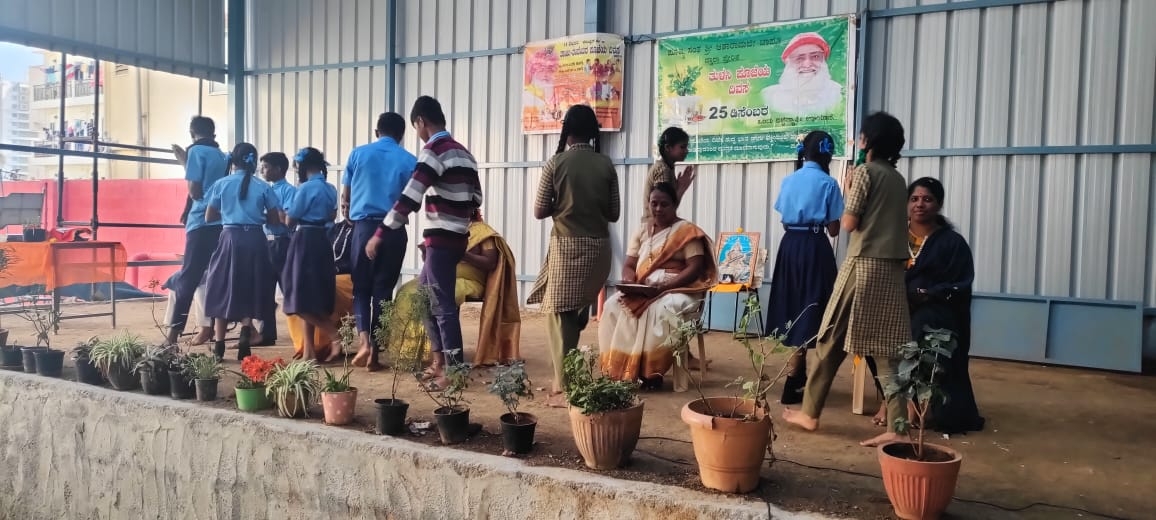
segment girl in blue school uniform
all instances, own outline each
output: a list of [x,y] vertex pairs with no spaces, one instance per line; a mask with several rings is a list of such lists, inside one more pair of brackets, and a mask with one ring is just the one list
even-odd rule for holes
[[[284,312],[289,315],[297,315],[305,321],[302,358],[316,359],[314,340],[317,329],[330,338],[339,338],[338,332],[331,319],[335,304],[336,284],[336,270],[332,244],[327,235],[327,227],[335,220],[337,205],[337,190],[326,181],[326,162],[322,152],[314,148],[304,148],[297,153],[294,160],[298,176],[298,187],[293,200],[287,207],[286,224],[292,229],[296,226],[291,238],[281,278],[282,282]],[[329,362],[342,353],[339,342],[335,340],[324,362]]]
[[264,296],[270,289],[268,285],[274,281],[263,224],[283,221],[281,205],[277,195],[270,186],[252,178],[258,167],[257,150],[251,143],[239,143],[229,157],[231,174],[213,184],[205,197],[207,201],[206,220],[210,222],[220,220],[223,228],[218,245],[209,263],[205,314],[215,320],[214,354],[222,360],[227,346],[224,341],[227,323],[240,321],[242,325],[238,346],[238,361],[249,355],[253,333],[252,320],[265,316],[267,302]]
[[[785,232],[779,246],[774,268],[769,305],[768,330],[788,333],[784,343],[793,347],[813,347],[823,314],[837,277],[837,266],[829,237],[836,237],[840,231],[839,220],[844,210],[844,201],[837,182],[830,176],[830,167],[835,143],[827,132],[812,131],[798,145],[797,170],[784,179],[774,207],[781,217]],[[798,350],[788,361],[787,375],[781,399],[782,404],[796,404],[802,401],[803,386],[806,381],[806,350]]]

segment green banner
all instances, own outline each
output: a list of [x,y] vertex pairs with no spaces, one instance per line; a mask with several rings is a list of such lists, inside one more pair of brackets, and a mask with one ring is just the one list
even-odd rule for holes
[[797,137],[813,130],[824,130],[831,134],[836,144],[835,156],[846,157],[853,101],[849,99],[849,78],[853,76],[852,24],[848,16],[746,27],[741,29],[665,38],[658,41],[656,58],[658,133],[668,126],[680,126],[691,135],[688,162],[746,162],[795,159]]

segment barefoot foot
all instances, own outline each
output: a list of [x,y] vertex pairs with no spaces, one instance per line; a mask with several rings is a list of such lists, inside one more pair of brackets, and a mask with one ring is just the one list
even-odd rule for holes
[[875,447],[892,442],[905,441],[906,437],[894,432],[888,432],[879,435],[868,440],[863,441],[859,444],[864,447]]
[[886,410],[884,407],[880,407],[879,411],[876,413],[872,419],[873,424],[879,427],[886,427]]
[[370,356],[370,350],[364,349],[358,352],[351,362],[352,365],[356,367],[362,367],[366,366]]
[[202,329],[198,334],[191,339],[190,344],[192,346],[198,346],[203,345],[207,343],[212,339],[212,332]]
[[376,372],[384,370],[386,366],[380,363],[376,362],[367,362],[366,367],[368,372]]
[[784,420],[807,431],[816,431],[819,425],[819,420],[808,416],[799,410],[784,409],[782,416]]

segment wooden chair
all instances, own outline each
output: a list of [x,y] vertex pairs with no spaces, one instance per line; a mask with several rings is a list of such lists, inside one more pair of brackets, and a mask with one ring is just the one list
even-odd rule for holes
[[[707,330],[707,325],[704,320],[706,305],[707,305],[705,296],[694,313],[694,319],[697,331],[696,337],[699,362],[699,367],[698,381],[700,385],[705,383],[708,367],[707,359],[705,353],[705,343],[704,336]],[[689,390],[692,376],[689,374],[689,370],[685,370],[677,365],[682,364],[684,367],[687,361],[682,359],[680,364],[676,359],[676,365],[673,370],[673,384],[675,392],[685,392]]]

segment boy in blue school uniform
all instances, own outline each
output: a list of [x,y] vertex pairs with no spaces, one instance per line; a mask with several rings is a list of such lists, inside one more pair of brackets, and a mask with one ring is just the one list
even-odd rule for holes
[[343,216],[353,223],[351,254],[354,312],[361,345],[353,363],[357,366],[366,366],[370,372],[384,368],[378,361],[378,351],[371,338],[370,331],[375,330],[380,317],[381,301],[390,301],[399,278],[409,238],[404,227],[383,232],[374,260],[367,256],[365,247],[401,196],[417,165],[417,158],[399,145],[405,133],[406,121],[399,113],[382,113],[377,122],[375,133],[377,141],[355,148],[348,158],[342,181],[341,206]]
[[205,196],[219,179],[224,178],[228,171],[228,156],[222,152],[215,141],[215,124],[211,118],[196,116],[190,121],[190,133],[195,143],[183,154],[177,154],[179,159],[183,159],[186,170],[185,179],[188,184],[188,196],[191,203],[187,205],[188,211],[182,220],[186,227],[186,241],[181,271],[174,285],[175,297],[172,323],[168,332],[167,343],[173,346],[177,343],[187,324],[189,310],[196,290],[205,274],[218,243],[222,228],[219,223],[206,221],[205,215],[207,206]]
[[239,321],[242,325],[238,347],[238,361],[249,355],[253,332],[252,319],[265,316],[270,303],[266,297],[269,285],[274,281],[263,224],[283,221],[282,205],[273,189],[267,183],[252,180],[258,165],[256,148],[248,143],[239,143],[229,157],[233,170],[231,174],[215,183],[206,196],[206,220],[210,222],[218,221],[223,225],[219,243],[210,261],[206,298],[205,314],[215,320],[214,354],[220,359],[224,357],[226,324]]
[[[280,152],[269,152],[260,157],[260,171],[262,176],[269,184],[278,197],[283,210],[287,210],[297,189],[285,179],[290,164],[287,156]],[[290,227],[283,222],[265,224],[265,232],[268,243],[269,254],[275,280],[281,287],[284,293],[284,282],[279,278],[284,267],[290,240]],[[261,316],[262,324],[260,346],[267,346],[275,344],[277,340],[276,293],[276,284],[272,284],[268,293],[267,316]]]
[[[329,338],[338,338],[338,332],[331,319],[334,310],[336,295],[336,269],[332,246],[325,227],[333,222],[336,215],[338,193],[336,189],[326,181],[326,162],[323,153],[314,148],[304,148],[295,155],[294,159],[298,174],[299,186],[293,200],[286,208],[286,223],[297,228],[291,239],[286,262],[281,277],[284,296],[284,310],[287,315],[299,315],[305,322],[302,355],[303,359],[316,359],[314,339],[317,328]],[[342,353],[339,341],[333,341],[323,362],[329,362]]]

